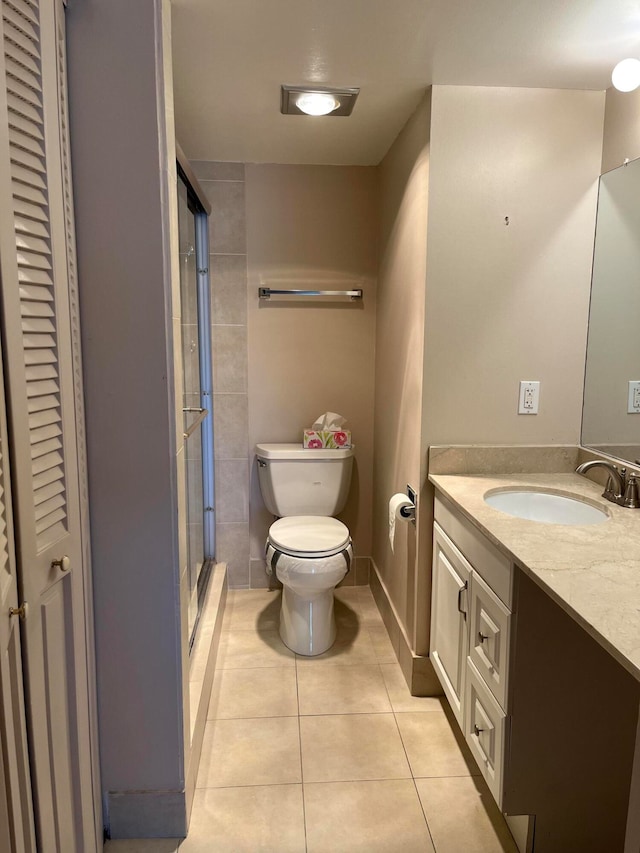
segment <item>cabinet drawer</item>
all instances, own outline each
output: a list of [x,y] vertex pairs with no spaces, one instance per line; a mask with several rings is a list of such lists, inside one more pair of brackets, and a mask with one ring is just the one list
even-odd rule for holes
[[439,525],[498,596],[510,608],[512,603],[512,569],[510,560],[502,553],[469,521],[453,509],[452,505],[437,493],[434,506],[434,517]]
[[484,683],[471,660],[467,658],[467,666],[465,700],[464,731],[465,738],[496,802],[501,808],[502,797],[506,726],[506,715]]
[[510,636],[511,612],[474,570],[470,583],[470,623],[469,627],[470,641],[470,657],[473,663],[503,709],[507,707],[507,688]]

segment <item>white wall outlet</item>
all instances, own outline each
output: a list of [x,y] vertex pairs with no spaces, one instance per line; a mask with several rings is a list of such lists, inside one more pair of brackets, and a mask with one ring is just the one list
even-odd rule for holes
[[628,406],[627,413],[640,413],[640,380],[628,381]]
[[538,414],[540,381],[526,381],[520,381],[518,414],[533,415]]

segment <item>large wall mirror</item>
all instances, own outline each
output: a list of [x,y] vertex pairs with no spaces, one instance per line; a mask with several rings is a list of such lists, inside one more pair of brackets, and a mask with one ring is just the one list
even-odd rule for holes
[[640,459],[640,158],[605,174],[600,179],[587,351],[582,432],[582,445],[633,463]]

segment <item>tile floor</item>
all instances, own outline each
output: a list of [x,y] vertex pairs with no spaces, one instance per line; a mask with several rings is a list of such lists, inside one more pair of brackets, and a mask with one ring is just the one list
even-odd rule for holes
[[110,841],[104,853],[361,853],[518,853],[515,845],[449,714],[444,700],[410,696],[369,587],[346,587],[336,590],[337,641],[329,652],[316,658],[297,657],[282,644],[277,633],[280,593],[263,590],[229,591],[188,838],[184,840]]

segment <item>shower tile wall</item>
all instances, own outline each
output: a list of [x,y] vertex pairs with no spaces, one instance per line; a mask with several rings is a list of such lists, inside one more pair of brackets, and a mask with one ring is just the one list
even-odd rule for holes
[[191,165],[212,207],[210,219],[210,270],[212,309],[212,339],[213,361],[216,516],[216,556],[218,561],[227,563],[231,588],[249,587],[249,465],[248,442],[247,355],[247,273],[244,164],[201,161],[194,161]]

